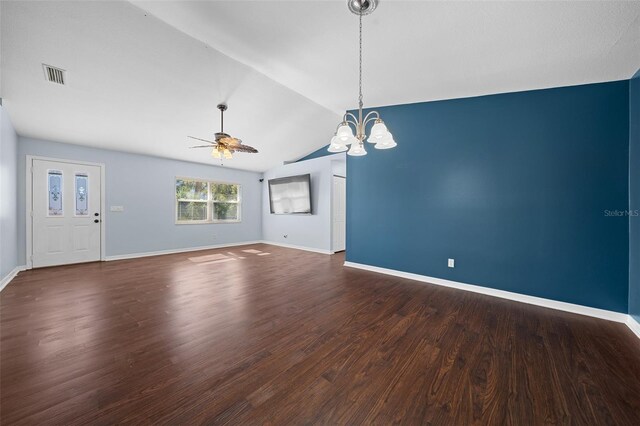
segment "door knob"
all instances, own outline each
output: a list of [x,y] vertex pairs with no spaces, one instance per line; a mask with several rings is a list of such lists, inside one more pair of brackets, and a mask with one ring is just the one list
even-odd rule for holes
[[96,220],[95,218],[94,223],[99,223],[100,222],[97,218]]
[[94,213],[94,216],[99,216],[99,213]]

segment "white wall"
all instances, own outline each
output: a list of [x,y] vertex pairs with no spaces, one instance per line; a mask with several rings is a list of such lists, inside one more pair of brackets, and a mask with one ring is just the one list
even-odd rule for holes
[[346,158],[342,158],[337,160],[332,160],[332,174],[338,176],[346,177],[347,172],[346,169]]
[[[262,191],[263,214],[262,219],[263,238],[266,242],[287,245],[329,253],[331,252],[331,211],[332,177],[334,170],[346,171],[339,163],[346,163],[345,154],[341,153],[288,164],[277,167],[264,173],[264,181]],[[271,179],[302,174],[311,174],[312,215],[275,215],[270,213],[268,187],[267,181]]]
[[[26,223],[25,212],[26,184],[26,156],[30,155],[100,163],[104,163],[106,171],[106,256],[116,256],[265,240],[273,243],[305,248],[327,253],[331,253],[331,203],[333,174],[346,175],[346,159],[343,153],[280,166],[262,174],[233,169],[79,146],[17,136],[3,110],[2,121],[2,177],[1,194],[2,206],[1,271],[4,276],[18,265],[26,264]],[[240,183],[243,195],[242,222],[225,224],[175,225],[174,179],[177,175]],[[267,179],[303,174],[311,174],[313,215],[270,215]],[[111,205],[124,206],[124,212],[109,212]]]
[[10,273],[19,265],[17,253],[17,217],[18,213],[16,192],[17,166],[17,136],[9,117],[4,108],[0,105],[0,281]]
[[[18,152],[18,253],[21,264],[25,263],[25,241],[26,155],[40,156],[100,163],[105,163],[106,183],[106,256],[116,256],[262,240],[261,218],[261,174],[228,168],[153,157],[27,138],[19,136]],[[175,180],[176,176],[202,178],[242,184],[242,219],[241,223],[175,225]],[[113,205],[124,206],[124,212],[110,212],[108,207]]]

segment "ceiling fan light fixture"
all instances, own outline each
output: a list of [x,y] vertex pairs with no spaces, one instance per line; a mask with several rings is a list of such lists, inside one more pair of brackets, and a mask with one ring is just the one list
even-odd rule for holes
[[188,136],[189,138],[208,143],[209,145],[192,146],[191,148],[212,148],[211,155],[213,158],[220,159],[232,159],[232,153],[235,152],[258,153],[258,150],[250,146],[242,144],[242,140],[235,138],[224,132],[224,112],[228,108],[226,104],[218,104],[217,107],[220,111],[220,132],[215,133],[215,141],[212,141],[191,136]]

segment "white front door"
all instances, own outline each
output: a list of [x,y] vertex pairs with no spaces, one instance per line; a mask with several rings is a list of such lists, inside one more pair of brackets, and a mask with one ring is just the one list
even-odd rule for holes
[[32,261],[33,267],[40,267],[85,262],[101,260],[101,170],[100,166],[78,164],[70,162],[52,161],[33,159],[32,170]]
[[332,252],[344,251],[346,247],[346,178],[339,176],[333,176],[333,191],[332,214],[332,227],[333,231],[332,244]]

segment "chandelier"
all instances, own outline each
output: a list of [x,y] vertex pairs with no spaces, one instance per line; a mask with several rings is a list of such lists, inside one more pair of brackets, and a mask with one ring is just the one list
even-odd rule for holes
[[[362,71],[362,19],[364,15],[368,15],[374,11],[377,5],[378,0],[347,0],[347,4],[350,11],[359,16],[359,105],[357,118],[353,113],[348,112],[343,116],[343,120],[337,127],[336,132],[332,138],[329,146],[328,151],[333,153],[342,152],[348,150],[347,154],[353,156],[363,156],[367,154],[364,144],[365,137],[367,142],[375,144],[373,148],[380,149],[387,149],[395,147],[397,145],[377,111],[371,111],[363,117]],[[369,136],[367,139],[366,131],[366,127],[370,122],[374,122]],[[351,144],[350,148],[346,147]]]

